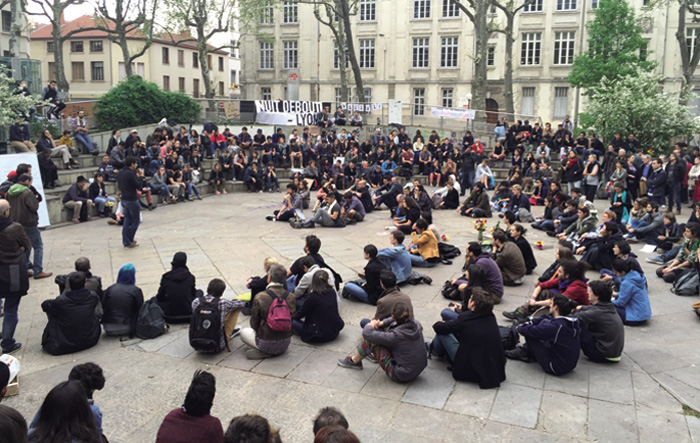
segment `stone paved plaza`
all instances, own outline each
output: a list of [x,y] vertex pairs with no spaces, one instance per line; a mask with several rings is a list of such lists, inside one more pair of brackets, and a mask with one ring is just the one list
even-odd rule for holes
[[[232,341],[232,351],[213,355],[198,354],[188,345],[187,326],[176,326],[167,334],[151,341],[124,341],[104,336],[96,347],[81,353],[57,357],[42,353],[40,342],[46,319],[39,303],[58,294],[53,278],[31,282],[30,294],[22,299],[17,337],[25,346],[17,355],[21,360],[20,394],[2,402],[17,409],[30,421],[50,388],[66,379],[72,365],[91,360],[103,366],[108,383],[94,396],[104,415],[103,430],[111,442],[152,442],[166,412],[181,405],[194,369],[207,369],[217,376],[217,394],[212,412],[226,426],[232,417],[251,411],[263,415],[279,428],[284,442],[312,442],[312,419],[320,407],[337,406],[347,416],[352,430],[365,442],[466,441],[520,441],[681,442],[700,441],[700,419],[684,414],[683,403],[700,411],[700,348],[697,344],[700,321],[689,308],[696,298],[673,296],[668,286],[653,275],[654,266],[644,262],[645,255],[639,258],[647,274],[654,318],[645,327],[625,328],[626,340],[622,362],[614,365],[595,364],[582,357],[575,371],[563,377],[547,376],[536,363],[507,362],[507,380],[500,389],[480,390],[476,385],[454,382],[443,361],[433,359],[419,379],[408,385],[392,383],[377,366],[367,362],[363,371],[343,370],[335,362],[352,350],[360,335],[359,320],[372,315],[375,307],[343,300],[340,307],[346,326],[337,341],[319,346],[308,346],[295,337],[286,355],[263,361],[247,361],[239,338]],[[227,297],[244,291],[247,277],[261,274],[264,257],[274,256],[287,266],[302,253],[304,236],[313,232],[323,240],[321,253],[347,282],[365,267],[361,248],[369,242],[383,248],[389,245],[386,227],[390,224],[387,211],[371,213],[363,223],[341,229],[292,230],[287,223],[266,222],[264,216],[280,206],[281,194],[250,194],[236,193],[144,212],[137,238],[141,246],[132,250],[121,248],[120,228],[98,221],[44,231],[44,267],[55,274],[69,273],[77,256],[90,257],[94,274],[102,276],[104,288],[113,283],[121,266],[130,262],[136,266],[136,281],[148,299],[156,294],[161,274],[169,269],[173,253],[187,251],[189,266],[202,290],[212,277],[223,278],[229,286]],[[432,326],[447,303],[439,293],[443,282],[461,272],[463,254],[450,266],[441,265],[425,272],[433,278],[434,284],[403,287],[413,300],[416,318],[424,325],[426,339],[433,337]],[[538,275],[554,260],[551,238],[531,229],[527,235],[529,241],[545,240],[546,249],[535,252],[539,266],[522,287],[507,288],[503,302],[495,310],[500,324],[508,324],[500,312],[516,308],[529,294]],[[461,249],[477,236],[471,221],[451,211],[434,212],[438,229]],[[239,317],[245,327],[250,317]]]

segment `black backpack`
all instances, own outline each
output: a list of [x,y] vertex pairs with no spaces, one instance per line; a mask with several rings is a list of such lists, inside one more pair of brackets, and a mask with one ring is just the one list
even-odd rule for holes
[[[219,299],[215,297],[209,302],[203,297],[199,297],[199,306],[193,311],[189,331],[189,337],[190,345],[197,351],[208,353],[214,353],[220,351],[220,345],[223,332],[223,326],[221,320],[221,312],[219,306]],[[225,340],[227,348],[228,342]]]
[[453,245],[442,242],[438,242],[438,247],[440,258],[448,260],[456,257],[462,254],[461,253],[460,249]]
[[519,335],[516,328],[516,324],[508,327],[504,326],[499,326],[500,333],[502,345],[504,350],[511,350],[515,349],[520,340],[519,339]]
[[142,339],[153,339],[163,334],[168,330],[168,326],[164,318],[164,313],[154,297],[144,303],[138,313],[136,325],[136,335]]

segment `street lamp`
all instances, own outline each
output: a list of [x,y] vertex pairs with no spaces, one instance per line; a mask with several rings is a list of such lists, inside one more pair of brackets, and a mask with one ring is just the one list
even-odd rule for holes
[[[471,92],[466,94],[467,104],[467,108],[470,109],[471,109],[471,103],[472,97],[473,97]],[[471,130],[473,127],[473,121],[468,121],[468,128]]]

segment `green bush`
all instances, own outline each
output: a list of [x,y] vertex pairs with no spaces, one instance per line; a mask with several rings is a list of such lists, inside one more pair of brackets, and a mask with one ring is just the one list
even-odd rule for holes
[[194,100],[183,93],[162,91],[155,83],[145,81],[138,74],[129,77],[123,82],[113,88],[98,101],[93,109],[100,130],[109,130],[126,128],[139,125],[158,123],[163,117],[178,123],[193,123],[197,121],[202,111],[201,106]]

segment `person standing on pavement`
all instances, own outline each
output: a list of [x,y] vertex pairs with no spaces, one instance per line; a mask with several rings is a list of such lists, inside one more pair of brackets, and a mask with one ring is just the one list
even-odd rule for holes
[[5,200],[0,200],[0,298],[5,301],[2,329],[2,340],[0,344],[3,354],[10,354],[20,349],[23,345],[14,339],[14,334],[18,321],[18,307],[22,296],[27,294],[29,287],[29,282],[23,253],[31,248],[31,243],[25,232],[24,228],[19,223],[13,222],[10,216],[11,204]]
[[29,264],[29,258],[33,248],[34,252],[32,271],[35,280],[50,277],[52,273],[43,271],[43,244],[41,234],[38,228],[38,211],[40,200],[40,196],[32,191],[32,176],[27,173],[19,175],[16,183],[9,190],[6,197],[11,206],[10,213],[12,220],[20,224],[24,229],[25,233],[30,240],[31,246],[24,251],[25,264]]
[[139,245],[134,238],[140,222],[140,205],[137,192],[142,186],[135,172],[138,166],[138,160],[134,157],[128,157],[125,161],[125,168],[121,169],[117,175],[117,179],[118,187],[121,193],[121,204],[124,211],[124,223],[122,229],[122,240],[124,248],[133,248]]

